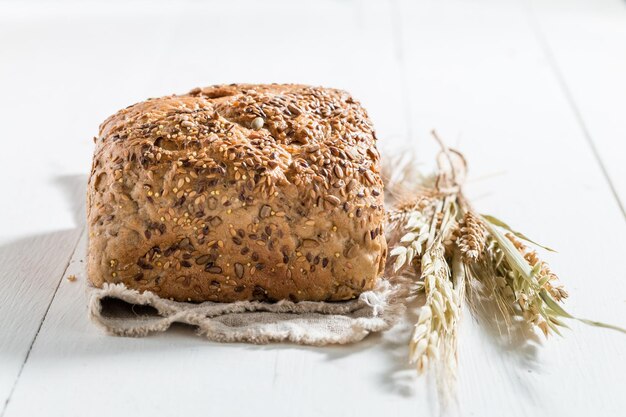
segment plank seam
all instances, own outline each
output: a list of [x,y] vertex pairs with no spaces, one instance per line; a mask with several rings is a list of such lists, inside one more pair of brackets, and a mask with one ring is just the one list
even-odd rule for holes
[[75,254],[83,234],[85,231],[85,224],[81,228],[73,248],[68,258],[64,269],[58,281],[52,296],[47,307],[34,336],[30,344],[27,352],[21,365],[12,387],[4,403],[4,407],[0,413],[0,417],[4,417],[11,399],[27,362],[29,358],[35,342],[37,339],[57,293],[59,288]]
[[596,161],[599,166],[603,176],[607,182],[613,196],[625,221],[626,219],[626,208],[622,202],[615,186],[603,162],[602,158],[582,115],[581,111],[574,98],[573,94],[566,81],[564,75],[550,46],[546,36],[541,29],[540,25],[531,5],[529,0],[526,0],[526,5],[527,13],[530,24],[536,39],[541,48],[556,79],[561,91],[569,105],[571,110]]
[[389,6],[391,21],[391,32],[395,58],[398,63],[400,74],[400,81],[402,89],[401,95],[404,108],[404,119],[406,134],[409,140],[413,139],[413,130],[411,122],[411,102],[409,94],[407,70],[403,44],[404,34],[401,10],[401,5],[399,5],[398,0],[389,0]]

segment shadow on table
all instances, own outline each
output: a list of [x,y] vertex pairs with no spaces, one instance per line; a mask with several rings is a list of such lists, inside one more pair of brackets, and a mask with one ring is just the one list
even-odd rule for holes
[[85,175],[72,175],[70,176],[61,176],[54,180],[53,185],[61,190],[70,208],[76,228],[35,235],[18,239],[0,245],[0,262],[4,265],[15,265],[13,273],[4,274],[0,279],[4,289],[8,288],[8,284],[17,282],[19,289],[27,285],[29,293],[28,297],[32,300],[41,300],[40,291],[46,290],[46,283],[52,282],[56,285],[62,277],[49,274],[59,265],[63,265],[59,258],[65,256],[65,266],[69,261],[69,255],[63,251],[70,247],[72,251],[80,236],[79,232],[85,227],[85,194],[87,178]]
[[36,336],[39,326],[43,320],[76,245],[85,222],[85,213],[84,215],[86,179],[86,175],[60,176],[52,184],[61,190],[69,204],[73,219],[76,225],[74,229],[64,230],[24,237],[0,245],[0,265],[4,265],[3,269],[4,273],[0,276],[0,284],[2,288],[2,303],[0,307],[0,315],[3,325],[1,336],[11,343],[3,343],[2,356],[9,356],[19,358],[25,357],[28,348]]
[[[3,274],[0,278],[4,292],[12,282],[18,290],[28,287],[28,299],[33,300],[40,300],[43,295],[39,291],[47,291],[46,284],[54,283],[55,288],[61,277],[49,273],[61,265],[68,265],[70,253],[65,253],[69,247],[72,252],[85,224],[85,193],[87,177],[85,175],[59,176],[52,184],[61,189],[69,205],[76,228],[58,231],[21,238],[0,245],[0,261],[2,265],[15,266],[14,270],[8,270],[9,274]],[[67,258],[60,262],[59,256]],[[20,294],[15,294],[23,297],[27,294]],[[15,299],[9,295],[6,299]]]

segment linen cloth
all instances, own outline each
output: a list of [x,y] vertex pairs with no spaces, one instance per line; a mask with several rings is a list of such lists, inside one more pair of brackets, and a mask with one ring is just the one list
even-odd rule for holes
[[165,331],[174,323],[183,323],[197,327],[197,333],[214,342],[241,342],[259,344],[274,342],[289,342],[305,345],[345,344],[360,341],[369,334],[390,328],[403,307],[389,302],[394,289],[386,280],[381,279],[376,289],[363,293],[357,299],[341,302],[295,302],[284,300],[274,303],[247,301],[228,303],[202,302],[198,304],[174,301],[162,298],[150,292],[141,293],[122,284],[105,284],[102,288],[88,287],[90,319],[113,335],[138,337]]

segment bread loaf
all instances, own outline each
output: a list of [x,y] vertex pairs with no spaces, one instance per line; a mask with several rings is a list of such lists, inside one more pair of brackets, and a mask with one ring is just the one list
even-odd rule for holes
[[293,300],[347,300],[373,287],[384,266],[387,248],[383,230],[384,215],[383,192],[375,133],[365,110],[344,91],[298,85],[232,85],[193,89],[190,93],[148,100],[119,111],[100,125],[88,187],[89,279],[96,287],[107,283],[123,283],[128,287],[180,301]]

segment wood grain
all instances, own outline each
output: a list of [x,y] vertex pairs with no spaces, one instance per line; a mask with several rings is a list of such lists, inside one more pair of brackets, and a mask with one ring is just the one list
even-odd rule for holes
[[[0,276],[3,290],[0,294],[0,326],[2,330],[0,341],[0,397],[4,402],[8,399],[22,370],[40,326],[47,312],[60,280],[68,263],[80,233],[72,229],[6,242],[0,248]],[[33,265],[33,253],[39,253],[35,265]]]
[[626,4],[622,1],[600,0],[592,2],[559,0],[548,3],[534,0],[530,2],[529,12],[535,23],[536,31],[560,80],[563,89],[595,156],[610,184],[626,219],[626,170],[624,144],[626,140],[626,119],[624,115],[626,107],[626,27]]
[[[46,316],[61,277],[66,269],[82,231],[85,183],[85,176],[58,176],[50,169],[45,174],[55,185],[37,183],[29,184],[29,188],[43,201],[49,198],[53,209],[55,197],[62,194],[73,203],[65,207],[58,207],[59,216],[50,216],[42,210],[40,214],[46,216],[49,221],[42,233],[33,233],[28,229],[39,219],[31,220],[31,216],[38,209],[31,207],[21,210],[17,207],[7,206],[7,200],[3,201],[0,246],[0,321],[0,402],[3,407],[15,386],[43,320]],[[16,182],[15,177],[3,176],[0,186],[8,195],[20,193],[23,182]],[[20,169],[20,159],[8,159],[2,163],[2,167],[17,173]],[[19,235],[20,229],[26,229],[26,233]],[[43,169],[34,169],[35,172],[42,173]],[[74,228],[66,228],[74,223]],[[35,163],[42,163],[35,158]]]

